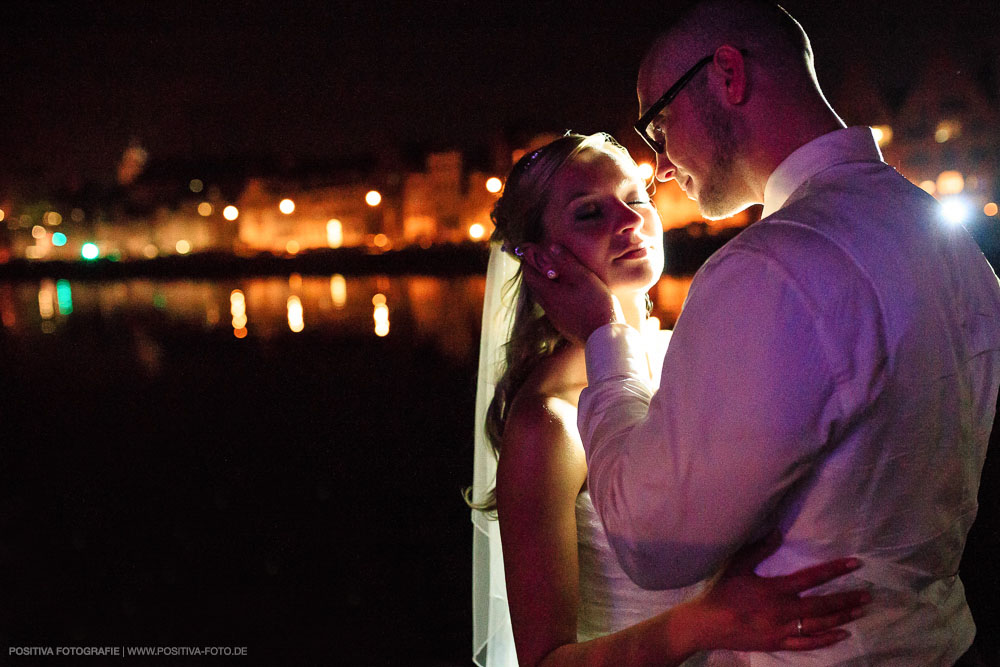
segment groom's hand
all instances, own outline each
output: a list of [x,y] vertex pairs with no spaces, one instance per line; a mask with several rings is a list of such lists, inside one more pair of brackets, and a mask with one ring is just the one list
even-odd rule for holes
[[594,330],[608,323],[624,321],[620,305],[604,283],[578,260],[570,251],[559,245],[549,245],[544,248],[535,244],[522,244],[517,250],[521,256],[523,276],[533,295],[557,330],[573,342],[584,344]]

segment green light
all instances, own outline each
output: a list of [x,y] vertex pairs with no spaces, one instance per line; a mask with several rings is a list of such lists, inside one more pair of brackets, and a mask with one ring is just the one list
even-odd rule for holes
[[67,241],[66,235],[60,232],[57,232],[52,235],[51,243],[55,246],[60,247],[65,245]]
[[69,280],[58,280],[56,286],[58,310],[61,315],[67,315],[71,314],[73,310],[71,286]]
[[87,242],[83,245],[81,250],[81,254],[84,259],[88,260],[92,260],[97,258],[99,254],[99,250],[96,244]]

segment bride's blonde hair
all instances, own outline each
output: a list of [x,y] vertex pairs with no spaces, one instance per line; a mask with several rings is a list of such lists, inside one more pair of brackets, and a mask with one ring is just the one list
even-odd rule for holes
[[[543,216],[550,197],[553,179],[560,169],[586,151],[601,152],[635,167],[635,163],[625,149],[607,133],[587,135],[568,133],[539,149],[523,156],[513,167],[505,184],[502,195],[496,203],[491,214],[495,229],[491,240],[502,242],[506,251],[512,253],[520,244],[541,242],[544,236]],[[504,298],[516,300],[510,337],[504,348],[504,366],[486,415],[485,431],[495,455],[499,457],[505,426],[513,399],[539,362],[565,345],[567,341],[551,324],[535,301],[519,267],[515,275],[504,288]],[[495,489],[491,489],[485,498],[476,502],[467,498],[471,507],[493,513],[496,509]]]

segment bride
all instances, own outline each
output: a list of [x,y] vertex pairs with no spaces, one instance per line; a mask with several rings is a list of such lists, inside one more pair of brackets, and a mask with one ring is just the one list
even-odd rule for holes
[[526,259],[554,279],[556,273],[519,245],[551,240],[568,248],[613,291],[625,321],[647,335],[649,382],[656,387],[669,333],[660,331],[649,317],[648,292],[663,270],[662,226],[636,165],[625,150],[607,134],[567,135],[523,157],[513,168],[492,215],[496,225],[487,279],[477,398],[476,467],[471,499],[474,525],[474,660],[484,667],[578,665],[659,665],[702,664],[709,649],[807,651],[843,640],[849,633],[838,626],[860,616],[869,596],[862,591],[801,598],[799,593],[859,567],[857,559],[840,559],[778,578],[757,578],[753,568],[777,546],[774,537],[740,551],[713,580],[680,590],[646,591],[632,583],[618,565],[587,492],[585,454],[576,427],[577,401],[587,381],[584,349],[559,336],[520,279],[519,261]]

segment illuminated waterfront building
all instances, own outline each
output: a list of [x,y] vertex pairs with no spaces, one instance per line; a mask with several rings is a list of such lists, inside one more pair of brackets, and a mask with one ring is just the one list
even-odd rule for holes
[[[428,150],[419,155],[358,156],[305,164],[262,156],[203,162],[159,160],[144,153],[135,141],[125,149],[114,186],[85,188],[39,201],[17,201],[7,192],[0,192],[0,263],[14,258],[78,260],[85,244],[95,245],[101,258],[140,259],[208,251],[292,255],[325,248],[364,247],[373,252],[443,243],[486,242],[493,230],[489,212],[502,191],[502,179],[520,156],[558,137],[562,132],[534,132],[511,139],[494,139],[488,158],[455,150]],[[1000,195],[1000,118],[994,92],[944,54],[934,55],[894,110],[881,94],[872,68],[861,62],[845,73],[830,99],[847,123],[872,125],[888,163],[949,206],[960,200],[972,217],[993,218]],[[666,230],[674,230],[689,237],[732,230],[757,219],[759,205],[724,221],[703,221],[696,206],[674,182],[658,183],[653,197]],[[653,165],[653,156],[626,127],[616,133],[638,161]]]

